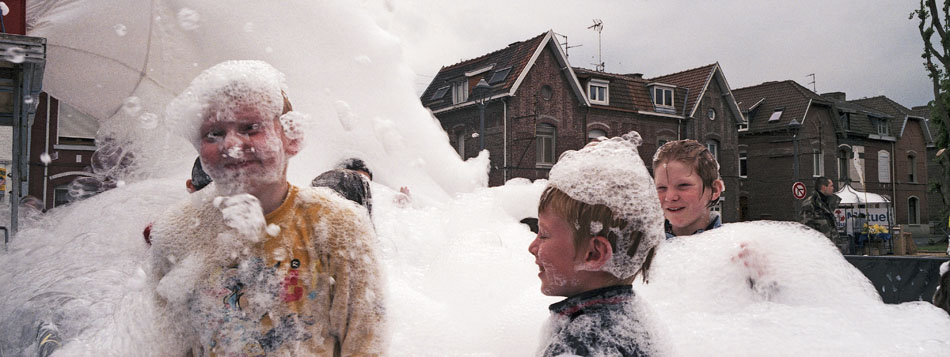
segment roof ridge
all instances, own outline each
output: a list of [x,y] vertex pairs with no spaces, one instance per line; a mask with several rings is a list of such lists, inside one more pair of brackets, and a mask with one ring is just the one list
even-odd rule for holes
[[572,66],[573,71],[579,70],[583,72],[600,74],[605,76],[612,77],[629,80],[636,81],[648,82],[648,80],[643,78],[638,78],[631,76],[623,74],[607,72],[603,72],[581,67],[576,67]]
[[658,76],[650,78],[649,80],[656,80],[660,78],[673,76],[688,72],[694,71],[702,69],[709,67],[713,67],[717,65],[718,65],[718,61],[713,63],[684,70],[677,72],[672,73]]
[[440,71],[448,69],[452,69],[471,64],[499,53],[508,50],[512,49],[513,45],[531,42],[537,40],[544,37],[548,32],[546,31],[539,35],[525,40],[513,42],[506,46],[502,48],[482,55],[471,59],[463,60],[459,62],[449,65],[441,67]]

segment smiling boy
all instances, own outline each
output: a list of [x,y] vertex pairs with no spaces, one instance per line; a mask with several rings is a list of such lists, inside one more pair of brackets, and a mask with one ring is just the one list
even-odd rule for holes
[[200,163],[214,182],[194,195],[189,200],[167,210],[151,229],[150,267],[159,305],[166,308],[176,332],[184,342],[177,354],[191,350],[195,355],[381,355],[385,349],[381,280],[373,230],[365,211],[325,189],[295,187],[286,181],[287,161],[300,151],[302,138],[297,121],[304,117],[292,111],[282,73],[260,61],[226,61],[205,71],[169,105],[168,116],[199,151]]
[[542,293],[551,296],[563,296],[567,299],[550,306],[551,315],[546,328],[539,354],[544,356],[573,355],[608,355],[637,356],[664,354],[665,349],[657,335],[657,329],[644,302],[634,294],[631,284],[638,275],[647,280],[649,268],[657,245],[663,238],[663,219],[651,178],[635,148],[642,142],[638,133],[632,132],[621,138],[612,138],[576,151],[565,152],[551,170],[549,184],[542,194],[539,205],[539,233],[528,248],[538,266]]

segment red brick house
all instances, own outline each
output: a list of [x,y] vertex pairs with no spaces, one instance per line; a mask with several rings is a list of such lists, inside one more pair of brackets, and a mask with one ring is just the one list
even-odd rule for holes
[[[839,137],[842,133],[837,120],[838,115],[833,101],[824,98],[793,81],[768,82],[749,87],[733,90],[737,102],[746,116],[748,125],[743,125],[739,132],[740,183],[739,187],[740,215],[741,220],[769,219],[774,220],[797,220],[800,202],[792,196],[792,185],[797,181],[805,183],[808,195],[812,192],[814,179],[819,176],[834,177],[836,166],[835,156]],[[798,144],[798,176],[794,174],[796,140]]]
[[[476,156],[479,150],[479,139],[484,139],[491,161],[489,185],[499,185],[512,178],[519,177],[531,179],[546,178],[548,171],[562,152],[582,148],[589,140],[602,136],[617,136],[632,130],[638,131],[644,140],[640,153],[645,162],[649,163],[657,147],[666,141],[684,138],[693,138],[707,143],[720,160],[722,174],[727,180],[727,188],[738,178],[737,127],[742,121],[742,116],[718,63],[657,78],[645,79],[639,74],[615,74],[571,67],[553,32],[549,31],[528,40],[514,43],[498,51],[442,68],[421,96],[422,104],[431,110],[448,134],[450,142],[463,159]],[[728,188],[723,203],[723,221],[734,221],[738,215],[738,195]],[[478,98],[486,98],[484,138],[479,138],[480,114]],[[475,87],[483,79],[490,88],[479,93]]]
[[878,129],[890,131],[879,135],[888,134],[896,139],[892,145],[893,156],[891,162],[892,182],[890,186],[895,208],[896,222],[905,226],[905,230],[920,234],[929,233],[928,220],[928,204],[927,185],[928,181],[927,158],[928,147],[935,147],[926,119],[914,113],[909,109],[884,96],[870,98],[860,99],[852,102],[878,110],[891,116],[893,120],[887,122],[885,127],[879,123]]
[[[939,191],[930,189],[930,183],[946,181],[941,165],[936,160],[936,154],[939,149],[934,141],[934,145],[927,147],[927,155],[926,159],[928,190],[927,195],[927,221],[931,222],[933,229],[933,233],[942,233],[942,229],[946,229],[948,219],[946,214],[947,206],[943,201],[942,196]],[[929,105],[913,107],[911,111],[912,115],[923,118],[929,129],[931,112]]]
[[[75,178],[91,176],[91,166],[92,157],[96,150],[96,134],[99,126],[97,119],[82,113],[66,103],[41,93],[34,122],[31,128],[28,193],[43,200],[47,209],[68,203],[69,185]],[[48,162],[44,162],[42,155],[48,155]]]

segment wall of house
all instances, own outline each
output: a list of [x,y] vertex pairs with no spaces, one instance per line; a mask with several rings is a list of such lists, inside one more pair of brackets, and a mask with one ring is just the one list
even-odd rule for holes
[[[928,192],[927,196],[928,216],[928,221],[935,222],[935,233],[942,232],[942,229],[947,229],[948,218],[943,213],[947,208],[943,201],[939,192]],[[936,154],[938,147],[927,148],[926,164],[928,180],[935,180],[943,176],[943,172],[941,166],[935,160]]]
[[652,158],[659,146],[660,141],[671,141],[677,139],[677,130],[678,120],[673,118],[640,114],[629,111],[624,111],[599,107],[592,107],[588,119],[588,130],[595,129],[605,130],[608,137],[619,136],[632,131],[637,131],[643,139],[642,145],[638,148],[641,158],[651,171]]
[[[929,210],[927,192],[926,193],[928,180],[926,165],[926,143],[923,130],[918,120],[909,120],[901,136],[895,144],[895,154],[894,152],[896,196],[894,200],[896,208],[897,222],[901,224],[910,224],[908,213],[908,198],[917,197],[919,201],[918,225],[926,225],[928,221]],[[909,155],[915,156],[916,181],[910,181],[911,162]],[[922,232],[920,227],[915,227],[918,232]]]
[[[537,166],[537,140],[535,136],[537,125],[542,123],[552,125],[556,128],[555,157],[567,150],[576,150],[582,148],[586,143],[585,117],[588,109],[582,106],[571,88],[571,83],[559,65],[552,50],[546,47],[538,57],[533,67],[529,70],[513,98],[509,96],[508,117],[508,178],[521,177],[532,179],[547,178],[549,167]],[[495,185],[504,183],[504,170],[492,170],[490,177],[490,184]],[[551,86],[552,94],[551,99],[545,99],[541,92],[544,86]],[[498,168],[503,165],[499,161]]]
[[[52,179],[53,176],[70,172],[79,172],[89,169],[92,155],[95,151],[95,146],[91,146],[86,150],[77,150],[57,145],[59,116],[58,114],[59,102],[56,98],[50,97],[45,93],[41,93],[34,122],[31,128],[29,168],[28,194],[44,200],[47,209],[54,207],[54,191],[56,187],[67,185],[81,175],[67,175]],[[42,162],[41,156],[45,153],[51,156],[48,164]]]
[[799,204],[792,194],[792,185],[797,181],[804,182],[808,195],[814,191],[813,159],[812,152],[818,149],[822,150],[824,164],[825,176],[833,175],[836,163],[835,158],[837,139],[832,120],[830,108],[816,105],[810,108],[798,137],[799,143],[799,177],[794,177],[794,143],[791,133],[784,131],[777,131],[769,133],[743,133],[739,139],[741,148],[748,153],[748,178],[740,181],[739,190],[745,198],[738,199],[747,202],[748,212],[746,219],[751,220],[762,219],[792,221],[797,221]]
[[[696,140],[704,143],[708,140],[716,140],[719,144],[719,153],[720,175],[724,181],[726,190],[722,196],[721,214],[724,222],[734,222],[739,220],[740,210],[739,193],[738,160],[738,137],[737,124],[739,119],[734,111],[729,109],[727,102],[722,95],[727,91],[714,79],[709,85],[699,103],[698,109],[691,120],[695,128]],[[715,119],[709,119],[708,115],[709,109],[715,109]]]

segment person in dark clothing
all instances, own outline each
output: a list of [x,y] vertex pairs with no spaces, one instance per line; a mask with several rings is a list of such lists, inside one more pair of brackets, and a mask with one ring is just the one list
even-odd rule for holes
[[576,355],[587,356],[641,356],[663,354],[667,347],[644,301],[633,293],[632,283],[638,276],[648,282],[648,272],[657,247],[664,239],[663,216],[652,180],[636,149],[642,140],[635,131],[622,137],[608,139],[576,151],[565,152],[551,170],[548,186],[541,196],[538,208],[538,235],[528,248],[540,270],[541,292],[549,296],[564,296],[564,300],[549,307],[551,311],[538,353],[544,356]]
[[312,180],[311,187],[326,187],[332,189],[345,198],[365,207],[369,213],[372,213],[371,193],[368,180],[361,174],[353,170],[345,169],[334,169],[323,173]]
[[351,158],[344,160],[337,165],[337,168],[344,169],[352,170],[357,172],[363,175],[371,181],[373,180],[373,174],[366,164],[362,159],[356,158]]
[[815,191],[803,201],[800,213],[800,218],[799,222],[820,232],[826,236],[843,252],[847,251],[848,247],[848,240],[846,236],[842,236],[838,233],[834,211],[841,199],[834,192],[834,183],[829,179],[825,177],[819,177],[815,179]]
[[191,193],[198,191],[202,189],[212,182],[211,177],[204,171],[200,161],[200,157],[195,160],[192,170],[192,178],[186,181],[186,186],[190,194]]

